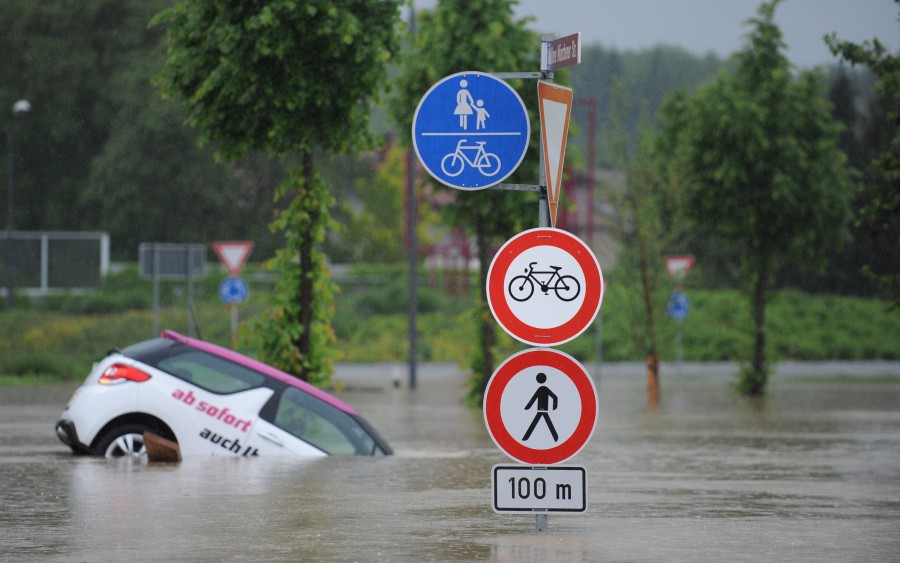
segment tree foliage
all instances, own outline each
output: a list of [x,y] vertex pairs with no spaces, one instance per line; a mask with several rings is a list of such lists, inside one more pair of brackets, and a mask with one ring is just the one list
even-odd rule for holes
[[[416,34],[402,62],[399,92],[392,107],[392,112],[402,132],[411,130],[413,110],[427,89],[443,77],[462,71],[500,72],[539,70],[540,38],[526,28],[529,19],[515,20],[513,16],[514,0],[491,0],[480,2],[461,0],[439,0],[434,10],[421,12],[416,22]],[[489,253],[491,244],[506,239],[525,227],[537,226],[537,199],[531,194],[488,189],[469,193],[456,193],[452,203],[443,208],[444,219],[451,225],[465,227],[475,235],[478,257],[481,265],[480,278],[481,293],[478,312],[479,345],[470,365],[473,373],[470,389],[470,399],[479,404],[489,377],[493,373],[496,324],[487,305],[486,293],[486,275],[491,257]],[[537,135],[533,135],[526,159],[509,181],[536,185],[538,176]],[[537,123],[535,85],[531,80],[524,84],[512,82],[529,108],[532,123]]]
[[741,265],[753,305],[754,343],[750,365],[744,369],[739,388],[749,395],[761,395],[766,388],[768,369],[765,359],[765,317],[766,295],[777,266],[787,261],[816,265],[821,251],[841,245],[846,239],[851,194],[844,155],[837,146],[839,127],[832,121],[818,73],[804,72],[795,79],[785,55],[780,31],[773,20],[778,0],[762,4],[744,49],[736,55],[734,75],[721,71],[714,82],[691,95],[674,95],[664,107],[663,147],[682,178],[683,203],[690,219],[720,242],[740,250]]
[[328,209],[332,200],[314,165],[314,151],[347,152],[369,145],[368,122],[370,105],[376,98],[386,74],[386,63],[395,48],[395,28],[399,14],[397,0],[311,0],[300,3],[292,0],[229,2],[225,0],[202,0],[175,4],[155,17],[154,23],[167,26],[168,60],[158,80],[162,92],[180,100],[188,109],[188,122],[199,130],[201,142],[215,143],[219,155],[232,160],[256,151],[298,159],[280,193],[290,202],[271,226],[284,233],[287,245],[270,264],[281,273],[270,315],[260,322],[266,360],[307,380],[322,384],[331,374],[330,360],[334,337],[331,328],[333,287],[320,246],[330,222]]
[[[888,236],[888,243],[895,252],[900,245],[900,56],[890,54],[885,46],[876,38],[859,44],[838,39],[835,33],[824,37],[833,54],[855,65],[863,65],[879,78],[877,86],[878,101],[887,107],[886,118],[883,123],[884,138],[876,144],[882,145],[882,150],[872,158],[864,188],[866,202],[860,211],[860,224],[872,238]],[[895,263],[893,269],[883,269],[870,262],[868,271],[882,286],[883,290],[893,302],[893,307],[900,312],[900,276],[897,272]],[[895,1],[900,9],[900,0]]]

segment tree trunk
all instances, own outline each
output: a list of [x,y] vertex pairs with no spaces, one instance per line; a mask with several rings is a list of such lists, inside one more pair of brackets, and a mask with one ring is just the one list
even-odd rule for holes
[[640,271],[644,298],[646,330],[645,334],[647,373],[647,404],[648,410],[653,411],[657,410],[660,404],[659,361],[655,327],[655,317],[653,297],[653,284],[651,278],[651,269],[643,227],[641,221],[641,210],[639,204],[635,204],[635,220],[638,245]]
[[764,394],[766,388],[768,375],[766,361],[766,334],[765,319],[767,295],[767,289],[769,274],[769,261],[764,261],[756,278],[753,290],[753,312],[755,332],[754,339],[754,346],[751,371],[748,375],[748,380],[744,388],[748,396],[760,396]]
[[660,402],[659,369],[659,358],[655,353],[651,353],[646,357],[647,371],[647,407],[650,412],[655,411],[659,408]]
[[[301,358],[309,357],[311,350],[311,330],[313,322],[313,259],[312,254],[314,241],[312,239],[312,227],[300,234],[299,251],[299,267],[298,290],[299,303],[298,320],[301,327],[300,333],[294,340],[294,344]],[[310,151],[304,151],[301,156],[301,163],[303,179],[302,195],[308,195],[312,188],[315,180],[315,176],[312,155]],[[300,361],[302,368],[298,376],[306,382],[309,378],[309,374],[305,362]],[[316,218],[312,217],[309,225],[316,225]]]

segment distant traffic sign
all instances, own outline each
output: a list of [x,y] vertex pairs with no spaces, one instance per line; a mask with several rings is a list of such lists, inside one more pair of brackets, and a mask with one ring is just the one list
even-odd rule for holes
[[668,314],[675,320],[679,322],[683,321],[687,317],[689,310],[689,301],[687,297],[684,293],[679,291],[672,294],[668,303],[667,310]]
[[677,282],[683,281],[684,279],[694,266],[694,257],[690,255],[672,255],[663,257],[667,273]]
[[215,242],[213,245],[215,251],[231,276],[238,276],[246,260],[249,256],[253,249],[253,243],[248,241],[231,241],[227,242]]
[[477,72],[461,72],[444,78],[432,86],[423,97],[415,111],[412,127],[412,142],[419,160],[432,177],[450,187],[465,190],[479,190],[499,184],[515,171],[523,159],[530,139],[530,123],[524,103],[514,89],[505,82],[488,74]]
[[524,464],[549,465],[560,463],[577,454],[588,442],[596,425],[598,409],[596,389],[590,376],[579,362],[565,353],[546,348],[523,350],[510,357],[498,367],[487,384],[483,408],[486,426],[495,444],[511,458]]
[[496,254],[489,268],[487,279],[488,304],[496,320],[507,333],[525,343],[537,346],[553,346],[572,340],[589,327],[598,313],[604,290],[602,272],[594,254],[580,239],[565,231],[557,229],[539,228],[522,232],[506,242]]
[[220,285],[219,292],[221,298],[225,304],[239,304],[245,302],[249,293],[249,289],[247,284],[242,278],[233,276],[225,279]]

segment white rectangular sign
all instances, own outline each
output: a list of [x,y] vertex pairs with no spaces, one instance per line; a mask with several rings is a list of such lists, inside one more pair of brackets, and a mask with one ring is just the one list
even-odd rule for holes
[[587,482],[585,469],[581,466],[559,466],[495,465],[492,470],[492,486],[493,506],[494,512],[509,514],[534,513],[584,513],[587,508]]

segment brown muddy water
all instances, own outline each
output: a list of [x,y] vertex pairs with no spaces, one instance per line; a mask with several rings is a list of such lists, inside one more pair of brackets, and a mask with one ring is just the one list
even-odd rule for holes
[[590,444],[569,463],[587,468],[589,509],[583,515],[549,515],[549,530],[536,532],[534,515],[498,515],[491,508],[491,467],[512,462],[490,441],[480,410],[462,406],[465,376],[451,365],[421,365],[417,390],[405,385],[405,367],[389,365],[339,366],[336,378],[347,386],[339,396],[362,412],[389,440],[398,454],[388,458],[333,457],[309,461],[235,458],[191,458],[175,465],[74,457],[56,439],[52,427],[75,385],[0,389],[0,560],[5,561],[619,561],[623,562],[774,561],[900,561],[900,364],[809,364],[782,367],[772,381],[769,397],[761,403],[735,398],[730,389],[732,365],[663,367],[663,408],[651,415],[644,409],[644,381],[640,366],[589,366],[599,392],[599,422]]

